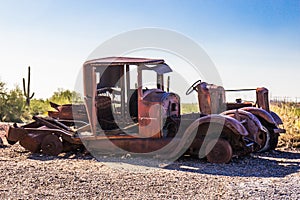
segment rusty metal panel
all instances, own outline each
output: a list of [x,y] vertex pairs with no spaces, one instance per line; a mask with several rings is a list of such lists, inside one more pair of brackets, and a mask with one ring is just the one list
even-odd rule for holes
[[202,114],[217,114],[222,112],[226,110],[225,95],[225,91],[223,87],[214,85],[212,84],[208,84],[205,82],[201,82],[200,84],[196,86],[198,91],[198,96],[199,108]]
[[139,106],[139,134],[141,137],[145,137],[160,138],[162,135],[161,131],[162,129],[162,114],[161,107],[160,103],[156,102],[150,102],[142,101]]
[[258,150],[264,146],[266,142],[267,138],[266,139],[264,131],[265,132],[264,128],[258,118],[253,115],[252,113],[242,110],[238,109],[240,110],[232,110],[226,111],[222,113],[221,114],[229,116],[236,119],[241,122],[241,123],[247,130],[249,134],[248,135],[246,138],[257,143],[259,145]]
[[6,137],[7,137],[7,140],[14,142],[18,142],[20,140],[24,138],[27,133],[28,132],[24,129],[18,128],[9,127]]
[[[135,153],[155,153],[156,151],[161,149],[165,147],[169,144],[172,145],[167,148],[171,151],[168,153],[170,153],[176,149],[176,147],[180,142],[180,140],[176,138],[163,138],[159,139],[153,138],[140,138],[136,137],[128,138],[123,137],[125,138],[109,138],[101,139],[83,138],[85,144],[87,145],[88,149],[91,149],[100,153],[104,153],[104,154],[109,152],[116,153],[124,153],[124,151],[126,151],[134,154]],[[165,155],[160,155],[163,156]]]
[[57,110],[55,111],[48,111],[48,116],[54,118],[58,119],[71,120],[78,120],[87,122],[88,120],[86,111],[85,106],[84,104],[69,104],[59,105],[52,102],[50,102],[51,107]]
[[267,89],[263,87],[262,88],[258,88],[256,89],[257,99],[257,104],[258,108],[261,108],[267,111],[268,112],[270,112],[269,103],[268,93],[268,89]]

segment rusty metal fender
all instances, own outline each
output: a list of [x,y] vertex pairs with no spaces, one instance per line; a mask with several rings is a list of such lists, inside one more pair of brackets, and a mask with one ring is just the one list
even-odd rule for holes
[[274,112],[271,111],[270,113],[273,118],[278,125],[283,124],[283,122],[279,116]]
[[257,117],[251,113],[243,110],[237,109],[233,110],[229,110],[222,113],[220,114],[225,115],[226,115],[236,119],[242,123],[244,127],[248,130],[249,135],[247,136],[247,140],[248,139],[255,142],[255,143],[259,145],[259,147],[263,146],[265,144],[264,133],[266,133],[266,130]]
[[251,113],[259,118],[261,118],[267,122],[268,123],[276,126],[277,127],[278,125],[272,115],[268,112],[260,108],[252,107],[243,107],[245,108],[241,108],[241,110],[244,110]]
[[248,132],[242,124],[237,120],[231,117],[226,116],[226,115],[225,115],[214,114],[210,115],[199,118],[196,120],[187,128],[185,132],[187,133],[191,132],[200,126],[204,124],[211,123],[215,123],[226,127],[232,131],[232,133],[239,135],[246,136],[248,135]]
[[[209,115],[199,118],[192,123],[186,130],[184,134],[185,136],[188,135],[192,135],[193,139],[194,137],[196,142],[197,143],[193,142],[192,146],[198,148],[200,148],[198,154],[198,158],[202,158],[206,156],[205,149],[206,149],[206,145],[210,142],[212,138],[215,138],[220,137],[223,132],[225,126],[229,130],[231,135],[232,135],[231,139],[230,144],[236,146],[236,144],[240,145],[243,147],[247,146],[246,145],[241,139],[249,134],[245,127],[237,120],[231,117],[225,115],[213,114]],[[203,136],[205,135],[202,142],[198,144],[197,140],[198,136],[196,135],[195,130],[197,130],[196,132],[201,131],[199,132],[206,130],[206,131]],[[202,128],[204,127],[208,125],[206,124],[210,124],[208,129]],[[221,126],[214,126],[215,124],[219,125]],[[225,133],[228,134],[227,130]],[[201,137],[200,135],[200,140],[202,140]],[[204,133],[199,133],[202,134]]]
[[13,142],[17,142],[23,139],[28,133],[24,128],[19,128],[10,126],[5,136],[6,136],[7,140]]
[[253,114],[250,112],[244,110],[238,109],[236,110],[229,110],[222,113],[221,114],[221,115],[225,115],[236,114],[237,111],[238,113],[238,114],[246,116],[255,123],[256,127],[258,127],[260,130],[265,131],[265,130],[258,118]]
[[[237,136],[238,137],[235,137],[238,141],[240,137],[247,136],[248,132],[242,124],[237,120],[233,118],[223,115],[214,114],[202,117],[201,117],[197,119],[186,128],[183,129],[181,133],[182,134],[177,134],[175,138],[180,138],[179,142],[169,155],[169,157],[175,157],[179,155],[182,155],[192,144],[195,140],[197,136],[197,131],[199,126],[212,123],[216,123],[222,126],[223,127],[224,126],[228,128],[233,134]],[[201,145],[202,143],[202,141],[200,145],[201,147],[199,151],[199,155],[198,155],[200,158],[205,156],[205,145]],[[203,143],[206,144],[211,140],[207,137],[205,137]]]

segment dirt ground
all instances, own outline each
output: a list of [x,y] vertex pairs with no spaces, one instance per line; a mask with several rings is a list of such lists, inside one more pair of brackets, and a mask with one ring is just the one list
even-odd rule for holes
[[[120,156],[117,162],[99,162],[90,155],[84,155],[80,153],[65,153],[56,157],[30,153],[18,144],[10,146],[4,140],[4,145],[0,145],[0,199],[300,199],[300,149],[287,150],[281,149],[267,153],[258,153],[240,158],[234,158],[230,164],[212,164],[202,160],[184,157],[171,164],[161,167],[146,167],[142,165],[131,165],[126,162],[136,158],[125,156]],[[0,136],[3,137],[5,128],[1,125]]]

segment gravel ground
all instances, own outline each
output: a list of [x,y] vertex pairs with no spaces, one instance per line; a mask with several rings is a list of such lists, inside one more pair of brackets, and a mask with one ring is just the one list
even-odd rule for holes
[[148,167],[126,164],[128,160],[136,159],[126,156],[120,157],[124,163],[108,162],[100,162],[89,155],[66,153],[56,157],[37,154],[32,154],[17,144],[9,147],[3,138],[5,146],[0,147],[0,199],[300,199],[300,150],[278,150],[268,153],[252,154],[246,157],[234,158],[230,164],[212,164],[205,161],[186,157],[164,167]]

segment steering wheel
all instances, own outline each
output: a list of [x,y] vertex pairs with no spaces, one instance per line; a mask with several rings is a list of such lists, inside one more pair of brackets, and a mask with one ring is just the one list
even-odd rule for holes
[[196,92],[197,90],[197,88],[195,86],[199,83],[201,83],[201,80],[197,80],[197,81],[193,83],[191,87],[190,86],[186,92],[186,95],[188,95],[192,93],[194,89]]

